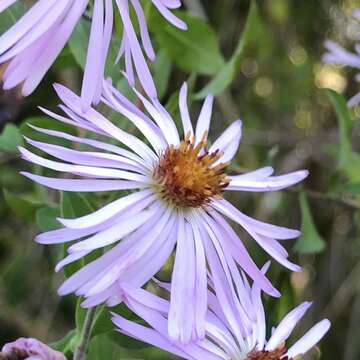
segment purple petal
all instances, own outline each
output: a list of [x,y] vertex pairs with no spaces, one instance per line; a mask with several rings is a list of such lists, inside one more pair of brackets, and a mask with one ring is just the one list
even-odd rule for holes
[[117,5],[119,9],[119,12],[123,22],[124,30],[129,41],[129,44],[131,48],[131,52],[138,76],[143,87],[148,96],[152,98],[157,98],[157,93],[156,88],[154,83],[149,69],[145,60],[135,32],[129,15],[128,6],[124,4],[124,1],[116,0]]
[[151,42],[148,30],[144,13],[141,5],[139,1],[137,0],[131,0],[131,2],[134,8],[137,15],[139,25],[140,29],[140,34],[143,46],[146,53],[148,57],[151,61],[155,61],[155,53],[153,48]]
[[153,198],[154,196],[151,190],[144,190],[126,196],[112,202],[104,206],[98,210],[94,212],[84,216],[74,219],[67,219],[59,218],[58,220],[65,226],[74,229],[79,229],[91,227],[99,224],[104,221],[108,220],[117,214],[121,211],[132,206],[136,203],[146,198]]
[[[56,0],[42,0],[34,4],[11,28],[1,35],[0,40],[0,53],[4,52],[10,48],[34,26],[49,10],[56,2]],[[5,8],[11,5],[11,1],[6,1],[1,8]]]
[[256,232],[260,234],[271,238],[282,239],[290,239],[298,237],[301,233],[297,230],[289,229],[287,228],[265,223],[255,219],[253,219],[242,213],[235,207],[232,204],[225,200],[213,201],[213,207],[223,214],[239,224],[245,228],[247,228],[250,226],[255,229]]
[[128,320],[116,314],[113,314],[112,320],[117,327],[119,327],[120,331],[137,339],[145,342],[181,357],[186,358],[187,355],[175,346],[171,344],[169,340],[156,331]]
[[270,295],[275,297],[279,297],[280,293],[275,289],[271,283],[258,268],[250,256],[241,240],[235,232],[227,222],[220,215],[215,212],[211,213],[211,214],[219,225],[223,228],[224,233],[224,237],[234,258],[241,267],[254,281],[262,290]]
[[304,354],[308,351],[319,342],[328,331],[331,325],[330,320],[324,319],[313,327],[300,339],[289,349],[286,355],[290,358],[294,358],[298,355]]
[[291,334],[293,330],[297,324],[312,304],[311,302],[305,302],[300,305],[288,313],[282,320],[273,333],[271,337],[266,345],[265,350],[268,351],[273,351],[277,349],[282,343],[286,341]]
[[103,180],[81,179],[69,179],[53,178],[41,176],[34,174],[26,172],[20,172],[21,174],[34,181],[50,188],[64,191],[77,192],[93,192],[110,191],[125,190],[143,188],[138,182],[118,180]]
[[208,133],[212,114],[212,110],[214,98],[212,95],[208,95],[205,100],[200,113],[197,123],[195,132],[196,142],[200,142],[200,141],[204,135]]
[[[222,157],[219,160],[219,162],[227,162],[231,160],[235,155],[238,149],[240,143],[242,132],[242,124],[241,120],[237,120],[230,125],[219,137],[212,145],[209,150],[210,153],[218,150],[223,153]],[[214,166],[217,164],[215,162]]]
[[101,129],[110,136],[118,140],[131,149],[145,160],[152,164],[157,158],[153,152],[145,143],[135,136],[120,129],[99,113],[90,107],[84,114],[81,108],[80,98],[68,89],[56,83],[54,87],[62,101],[74,111],[88,121]]
[[[109,101],[109,105],[122,114],[128,118],[146,137],[152,145],[157,152],[157,153],[161,153],[167,145],[164,137],[162,133],[158,127],[146,116],[141,112],[131,103],[124,97],[120,94],[109,84],[106,81],[104,85],[104,90],[106,98]],[[119,97],[115,98],[116,94]]]
[[241,180],[251,180],[262,179],[267,178],[273,174],[274,170],[272,167],[268,166],[265,167],[261,168],[260,168],[256,170],[245,173],[238,175],[234,175],[235,178]]
[[134,171],[139,173],[143,173],[143,169],[137,165],[138,164],[127,158],[116,155],[99,152],[95,152],[79,151],[70,149],[57,145],[41,142],[35,141],[26,137],[24,137],[27,142],[37,148],[61,160],[73,163],[74,164],[89,166],[108,167],[113,168]]
[[31,72],[25,81],[22,88],[22,92],[24,96],[28,95],[35,89],[64,47],[77,23],[84,11],[87,4],[87,1],[82,0],[74,3],[66,18],[51,36],[51,40],[48,38],[46,44],[49,45],[49,40],[51,45],[46,47],[39,57],[38,56]]
[[194,134],[194,132],[191,121],[187,104],[187,97],[188,87],[186,82],[184,82],[180,90],[179,99],[179,108],[183,127],[184,135],[184,137],[190,134],[191,138]]
[[187,24],[177,17],[170,11],[164,5],[162,1],[158,0],[151,0],[155,6],[156,6],[159,11],[164,17],[168,21],[172,24],[180,29],[185,30],[187,30]]
[[147,183],[149,181],[147,177],[142,175],[127,171],[114,169],[97,167],[78,165],[68,164],[50,160],[41,157],[33,153],[22,147],[18,147],[19,150],[24,159],[28,161],[56,171],[67,172],[77,175],[95,177],[100,177],[129,180],[134,181],[138,181],[143,183]]
[[275,191],[283,189],[298,183],[308,176],[309,172],[306,170],[302,170],[291,173],[279,176],[268,177],[261,179],[245,179],[241,177],[244,175],[234,176],[230,176],[230,183],[226,189],[228,190],[245,191],[263,192],[264,191]]
[[154,212],[150,210],[145,210],[138,213],[136,217],[132,216],[129,217],[109,228],[85,240],[79,242],[69,247],[67,251],[70,253],[74,252],[92,250],[110,245],[126,236],[137,229],[154,216]]

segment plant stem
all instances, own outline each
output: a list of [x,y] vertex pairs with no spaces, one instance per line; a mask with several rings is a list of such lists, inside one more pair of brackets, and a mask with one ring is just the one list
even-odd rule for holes
[[86,349],[89,342],[93,324],[96,312],[96,307],[87,310],[87,311],[83,327],[80,341],[79,345],[74,354],[73,360],[83,360],[85,359]]

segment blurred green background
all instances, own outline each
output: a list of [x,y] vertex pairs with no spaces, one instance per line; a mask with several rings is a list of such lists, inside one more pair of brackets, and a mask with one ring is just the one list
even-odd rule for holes
[[[153,69],[162,100],[174,116],[178,116],[176,105],[177,91],[184,80],[188,80],[192,89],[192,112],[196,117],[201,103],[198,99],[210,89],[218,93],[213,120],[213,137],[238,116],[245,122],[243,139],[233,170],[240,171],[272,164],[279,173],[302,168],[310,169],[311,174],[302,187],[266,194],[231,194],[233,202],[246,213],[257,218],[281,225],[302,228],[303,234],[299,240],[288,242],[287,247],[293,260],[303,266],[303,273],[292,274],[274,262],[270,276],[283,295],[279,301],[265,298],[269,330],[293,306],[304,300],[315,300],[314,305],[295,332],[295,339],[317,321],[327,316],[333,323],[331,330],[318,348],[309,353],[308,358],[355,360],[360,358],[359,324],[360,320],[360,187],[360,106],[347,112],[342,96],[323,89],[330,88],[348,98],[358,90],[349,69],[326,65],[321,62],[324,39],[331,38],[350,48],[349,38],[360,28],[350,17],[357,1],[319,0],[274,0],[258,1],[258,7],[246,0],[188,0],[186,19],[190,26],[189,32],[176,38],[177,30],[171,29],[149,7],[147,13],[158,57]],[[22,142],[20,134],[34,135],[24,123],[40,124],[45,127],[60,126],[53,121],[42,117],[37,105],[55,109],[58,102],[50,85],[56,80],[77,91],[81,83],[81,66],[85,42],[80,40],[78,28],[72,39],[37,91],[28,98],[20,98],[18,90],[0,93],[0,278],[0,345],[21,336],[36,337],[48,342],[60,340],[75,327],[74,314],[77,300],[71,296],[63,298],[57,296],[56,289],[64,278],[63,274],[54,275],[54,265],[61,255],[62,248],[40,246],[33,242],[34,234],[57,226],[55,218],[64,207],[66,197],[34,185],[19,175],[19,170],[30,169],[16,153],[16,146]],[[171,359],[170,355],[115,336],[102,335],[93,338],[88,359],[106,358]],[[269,258],[248,240],[248,247],[260,265]],[[128,93],[118,68],[107,68],[121,89]],[[126,120],[99,108],[121,126],[133,131]],[[107,198],[85,198],[96,207]],[[169,280],[169,263],[159,276]],[[6,29],[3,13],[0,18],[0,32]],[[181,37],[192,40],[193,47],[187,48]],[[69,197],[76,205],[83,200]],[[84,28],[89,25],[84,18]]]

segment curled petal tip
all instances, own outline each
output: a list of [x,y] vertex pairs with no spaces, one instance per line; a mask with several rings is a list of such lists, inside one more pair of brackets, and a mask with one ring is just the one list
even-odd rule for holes
[[60,90],[62,86],[60,83],[53,83],[53,87],[55,90],[56,91]]
[[241,130],[243,126],[243,123],[241,119],[236,119],[234,122],[235,125],[236,123],[237,127],[238,125]]
[[281,297],[281,293],[276,289],[275,288],[273,289],[269,292],[269,296],[270,295],[274,297],[279,298]]
[[34,240],[36,243],[41,244],[46,244],[42,239],[42,238],[41,234],[40,234],[36,236]]
[[302,267],[298,265],[294,264],[292,268],[293,271],[296,272],[301,272],[302,271]]
[[300,170],[299,173],[304,178],[308,177],[310,173],[308,169],[307,171],[306,169],[304,170]]

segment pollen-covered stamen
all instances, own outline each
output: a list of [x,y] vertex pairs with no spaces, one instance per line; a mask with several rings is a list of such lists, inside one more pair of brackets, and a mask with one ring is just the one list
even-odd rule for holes
[[254,350],[248,354],[246,360],[292,360],[283,354],[287,353],[286,352],[285,344],[279,346],[276,350],[272,351],[260,351]]
[[224,189],[228,186],[229,182],[224,170],[228,163],[220,163],[214,166],[215,163],[221,158],[222,154],[218,151],[210,153],[206,150],[207,138],[206,132],[199,143],[195,145],[195,137],[191,141],[189,133],[178,147],[173,146],[169,146],[164,153],[155,167],[153,176],[159,193],[164,199],[171,202],[177,206],[184,207],[198,207],[208,204],[212,198],[219,198]]

